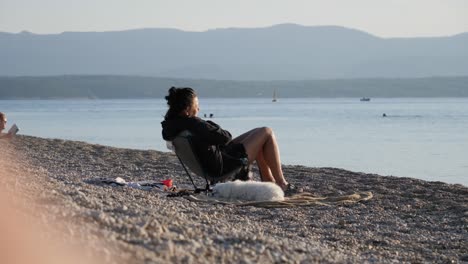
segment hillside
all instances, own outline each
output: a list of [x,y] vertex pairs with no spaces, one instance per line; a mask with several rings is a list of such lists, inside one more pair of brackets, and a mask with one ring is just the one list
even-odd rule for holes
[[361,78],[416,78],[434,76],[453,76],[468,75],[468,33],[445,37],[421,38],[380,38],[358,30],[334,26],[303,26],[292,24],[283,24],[270,27],[248,29],[242,28],[219,29],[202,32],[189,32],[172,29],[144,29],[109,32],[66,32],[59,34],[42,35],[23,32],[17,34],[7,33],[0,33],[0,76],[42,76],[71,74],[76,75],[136,75],[179,78],[229,80],[295,80]]

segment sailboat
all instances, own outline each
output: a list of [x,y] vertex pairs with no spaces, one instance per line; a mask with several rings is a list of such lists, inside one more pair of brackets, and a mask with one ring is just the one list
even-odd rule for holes
[[273,93],[273,97],[272,102],[277,102],[278,101],[277,96],[277,89],[275,88]]

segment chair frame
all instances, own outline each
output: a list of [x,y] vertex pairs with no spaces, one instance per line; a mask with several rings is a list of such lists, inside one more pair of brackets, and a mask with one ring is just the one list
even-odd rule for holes
[[[187,130],[185,130],[180,133],[172,140],[173,150],[178,158],[181,164],[193,185],[196,193],[203,192],[210,192],[212,184],[229,179],[233,179],[237,173],[241,170],[243,166],[247,165],[248,161],[243,160],[243,164],[229,172],[222,175],[213,175],[207,172],[203,167],[199,159],[195,153],[192,142],[193,135]],[[206,182],[206,187],[203,189],[196,186],[189,170],[198,175],[204,178]]]

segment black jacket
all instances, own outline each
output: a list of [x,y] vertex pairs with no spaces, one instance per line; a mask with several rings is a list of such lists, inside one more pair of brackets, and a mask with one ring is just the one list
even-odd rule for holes
[[162,136],[164,140],[172,141],[181,131],[188,130],[193,134],[193,143],[197,157],[199,157],[202,164],[209,172],[214,174],[219,175],[223,169],[223,160],[222,149],[230,142],[232,138],[231,134],[227,130],[223,130],[219,125],[211,121],[206,121],[196,117],[175,117],[177,118],[166,120],[161,122],[162,128]]

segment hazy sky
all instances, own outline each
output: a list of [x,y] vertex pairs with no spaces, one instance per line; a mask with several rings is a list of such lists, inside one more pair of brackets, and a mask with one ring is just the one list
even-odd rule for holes
[[165,1],[159,0],[0,0],[0,32],[18,32],[25,30],[37,33],[59,33],[65,31],[103,31],[161,27],[182,29],[189,31],[202,31],[216,28],[239,27],[261,27],[284,23],[295,23],[303,25],[338,25],[362,30],[381,37],[401,37],[453,35],[462,32],[468,32],[468,0],[169,0]]

